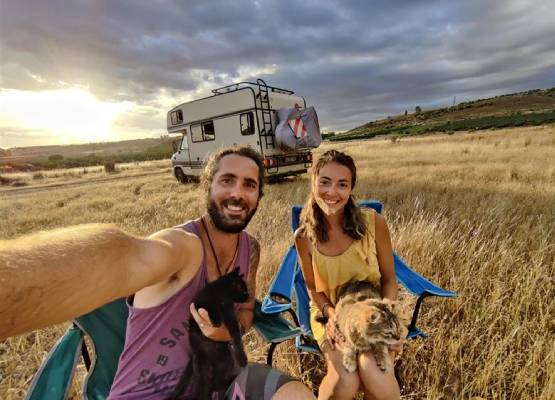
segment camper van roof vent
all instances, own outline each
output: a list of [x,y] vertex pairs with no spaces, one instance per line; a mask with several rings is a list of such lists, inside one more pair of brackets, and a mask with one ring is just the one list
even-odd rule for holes
[[262,79],[258,79],[257,83],[251,82],[240,82],[225,86],[220,88],[214,89],[212,91],[215,95],[219,95],[228,93],[233,92],[246,87],[254,87],[260,90],[261,86],[267,88],[262,90],[270,90],[273,92],[291,95],[295,93],[294,92],[286,89],[275,87],[270,86],[266,85]]

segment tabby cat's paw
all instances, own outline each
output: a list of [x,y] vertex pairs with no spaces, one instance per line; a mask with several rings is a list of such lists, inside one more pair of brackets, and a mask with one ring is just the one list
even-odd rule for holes
[[343,365],[346,371],[350,373],[356,372],[357,368],[357,359],[356,354],[353,356],[344,355],[343,360]]

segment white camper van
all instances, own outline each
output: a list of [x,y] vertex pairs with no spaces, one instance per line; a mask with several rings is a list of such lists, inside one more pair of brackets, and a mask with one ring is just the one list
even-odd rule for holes
[[277,123],[277,110],[286,107],[307,107],[304,98],[295,95],[293,91],[270,86],[259,78],[256,83],[250,82],[242,82],[212,90],[213,95],[208,97],[181,104],[167,112],[167,129],[170,134],[182,134],[181,142],[172,157],[173,174],[182,183],[199,177],[203,167],[203,163],[208,154],[219,148],[234,145],[250,145],[263,155],[267,178],[271,180],[281,177],[305,173],[312,162],[312,155],[310,149],[280,150],[276,144],[274,131]]

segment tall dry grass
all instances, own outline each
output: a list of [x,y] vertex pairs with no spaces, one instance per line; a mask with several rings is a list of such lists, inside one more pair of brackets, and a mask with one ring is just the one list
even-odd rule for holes
[[[555,126],[540,127],[413,138],[394,143],[388,140],[364,141],[321,146],[317,153],[332,147],[350,152],[358,162],[360,179],[355,192],[359,198],[377,198],[384,202],[395,248],[416,270],[447,288],[458,292],[457,299],[427,299],[419,324],[429,335],[429,339],[407,342],[399,367],[405,399],[485,398],[490,399],[555,399],[555,187]],[[204,210],[203,195],[195,185],[179,185],[169,174],[165,177],[145,177],[95,186],[94,190],[74,188],[18,197],[0,198],[0,238],[9,238],[33,231],[87,222],[112,222],[134,233],[144,235],[199,215]],[[249,229],[260,241],[262,248],[258,295],[263,295],[290,240],[289,205],[305,201],[309,179],[305,176],[287,182],[269,186]],[[34,372],[53,343],[67,326],[63,325],[19,336],[0,343],[0,399],[22,398]],[[277,352],[277,366],[298,375],[298,358],[291,347],[285,347]],[[252,332],[246,337],[251,359],[263,362],[267,346]],[[72,396],[79,391],[76,383]]]

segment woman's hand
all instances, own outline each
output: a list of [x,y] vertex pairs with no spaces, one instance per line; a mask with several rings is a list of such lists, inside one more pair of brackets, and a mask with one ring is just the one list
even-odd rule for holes
[[335,310],[331,307],[328,307],[327,311],[328,317],[328,321],[326,325],[326,332],[327,338],[332,350],[337,347],[341,348],[344,341],[343,335],[337,330]]
[[402,352],[404,340],[401,339],[396,342],[388,344],[388,347],[389,351],[394,353],[394,358]]
[[209,317],[208,312],[204,309],[196,309],[194,303],[191,303],[190,308],[191,314],[199,326],[200,329],[205,336],[210,339],[216,341],[226,342],[231,340],[231,336],[226,326],[222,323],[219,327],[213,326]]

